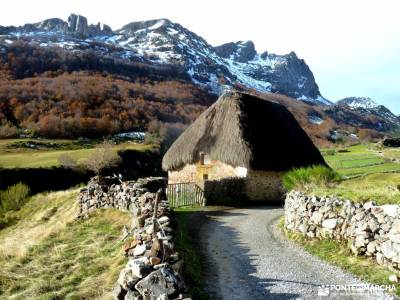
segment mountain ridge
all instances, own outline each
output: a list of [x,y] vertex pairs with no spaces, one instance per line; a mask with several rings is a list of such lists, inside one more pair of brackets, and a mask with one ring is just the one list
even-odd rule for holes
[[[114,31],[108,25],[89,25],[85,17],[72,14],[67,21],[55,18],[17,27],[13,26],[4,27],[0,26],[0,44],[9,44],[17,40],[21,39],[44,46],[54,45],[68,49],[74,50],[100,43],[106,48],[110,46],[120,48],[120,52],[113,55],[122,59],[164,64],[175,64],[180,67],[184,68],[194,83],[206,87],[218,95],[226,88],[235,88],[254,89],[261,92],[281,93],[297,99],[323,105],[328,105],[332,103],[322,96],[312,72],[304,60],[298,58],[294,52],[283,55],[270,54],[266,51],[260,54],[256,52],[254,42],[234,42],[216,46],[212,46],[203,38],[179,24],[166,19],[157,19],[144,21],[132,22]],[[226,56],[224,52],[229,46],[235,55]]]
[[[0,105],[0,127],[32,128],[41,134],[57,136],[94,136],[148,128],[152,121],[189,124],[225,90],[234,89],[251,93],[282,103],[294,114],[297,120],[318,145],[326,146],[339,140],[354,142],[368,138],[381,137],[399,127],[400,119],[385,107],[374,103],[372,99],[351,97],[333,104],[321,96],[313,74],[308,65],[293,52],[283,55],[272,54],[267,51],[258,54],[252,41],[239,41],[212,46],[206,40],[180,25],[167,19],[157,19],[130,23],[115,31],[106,25],[88,23],[86,18],[72,14],[67,21],[55,18],[21,26],[0,27],[0,97],[3,101]],[[49,123],[56,129],[50,130]],[[73,91],[77,85],[80,91]]]

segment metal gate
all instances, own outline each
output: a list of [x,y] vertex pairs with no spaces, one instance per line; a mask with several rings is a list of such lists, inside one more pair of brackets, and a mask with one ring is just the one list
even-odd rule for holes
[[205,206],[205,202],[204,193],[202,189],[195,183],[176,183],[172,184],[168,184],[167,192],[167,196],[169,203],[170,207],[174,207],[189,206],[196,205]]

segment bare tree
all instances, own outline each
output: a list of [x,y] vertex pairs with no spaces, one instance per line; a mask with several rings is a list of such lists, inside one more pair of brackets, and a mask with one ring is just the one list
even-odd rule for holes
[[84,165],[86,168],[96,173],[96,175],[100,175],[103,170],[109,168],[117,166],[121,162],[121,158],[118,154],[112,147],[110,144],[105,143],[99,147],[85,160]]
[[77,160],[73,158],[69,155],[65,153],[63,154],[62,154],[58,157],[58,161],[61,166],[67,169],[70,169],[74,170],[78,169],[78,165]]

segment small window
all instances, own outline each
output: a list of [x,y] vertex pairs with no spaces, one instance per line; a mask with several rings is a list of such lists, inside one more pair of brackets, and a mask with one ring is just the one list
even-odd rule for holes
[[208,174],[203,174],[203,180],[208,180]]

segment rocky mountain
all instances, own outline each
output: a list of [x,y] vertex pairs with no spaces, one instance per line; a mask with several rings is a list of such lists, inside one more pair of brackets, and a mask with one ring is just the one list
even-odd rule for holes
[[109,26],[100,24],[90,25],[85,17],[71,14],[66,22],[60,19],[49,19],[33,24],[28,24],[18,27],[13,26],[5,27],[0,26],[0,45],[6,47],[16,41],[21,40],[44,47],[55,46],[74,51],[95,51],[99,55],[130,61],[138,61],[153,65],[173,65],[185,71],[190,77],[193,83],[205,87],[218,95],[225,88],[251,89],[261,92],[281,93],[300,100],[323,105],[332,104],[322,97],[312,72],[303,59],[298,58],[294,52],[284,55],[278,55],[265,52],[258,54],[252,41],[229,43],[215,47],[208,44],[206,40],[178,24],[166,19],[161,19],[130,23],[117,30],[113,31]]
[[12,26],[5,27],[0,25],[0,33],[3,37],[9,37],[11,41],[17,38],[30,37],[33,42],[36,37],[40,40],[41,35],[47,35],[50,39],[59,37],[61,40],[63,36],[81,38],[85,38],[97,36],[110,35],[113,33],[110,27],[104,24],[99,23],[96,25],[88,25],[87,19],[84,17],[79,15],[71,14],[68,18],[68,22],[57,18],[47,19],[41,22],[31,24],[27,24],[18,27]]
[[374,109],[379,106],[377,103],[370,98],[366,97],[348,97],[340,100],[336,102],[336,104],[341,105],[345,105],[352,109],[356,109],[360,108],[367,109]]
[[381,137],[400,126],[400,119],[387,109],[368,98],[345,98],[334,104],[322,97],[312,72],[305,62],[293,52],[285,55],[278,55],[267,52],[258,53],[252,41],[239,41],[212,47],[206,40],[180,25],[164,19],[130,23],[115,31],[105,24],[89,24],[85,17],[71,14],[67,21],[55,18],[21,26],[0,27],[0,136],[2,131],[13,132],[22,129],[34,130],[43,136],[57,137],[96,136],[149,128],[153,121],[185,126],[189,124],[216,99],[216,95],[227,89],[236,88],[282,103],[291,111],[316,144],[325,147],[338,140],[353,142]]
[[365,122],[369,121],[370,124],[374,124],[373,128],[380,131],[388,131],[400,126],[400,118],[393,113],[386,107],[378,104],[370,98],[366,97],[348,97],[338,101],[337,103],[326,109],[335,120],[361,127],[365,126]]

